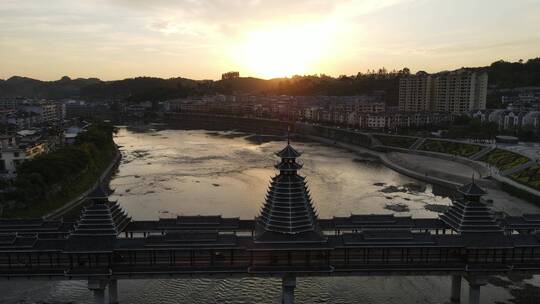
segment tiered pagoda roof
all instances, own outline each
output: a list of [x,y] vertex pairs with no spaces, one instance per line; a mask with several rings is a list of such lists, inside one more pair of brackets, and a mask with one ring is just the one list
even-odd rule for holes
[[91,204],[83,209],[81,213],[81,216],[76,223],[71,235],[98,235],[117,236],[126,227],[130,219],[116,202],[97,200],[93,200]]
[[470,184],[464,185],[456,189],[464,196],[453,201],[452,204],[446,212],[440,216],[440,219],[447,224],[458,233],[485,233],[502,232],[503,230],[495,218],[490,207],[487,206],[480,198],[487,193],[473,181]]
[[131,219],[121,208],[116,201],[109,201],[105,193],[102,189],[98,189],[88,196],[89,205],[83,208],[80,217],[75,224],[68,238],[67,251],[84,251],[93,246],[103,247],[103,250],[112,250],[112,245],[118,234],[124,230],[129,223]]
[[257,230],[255,241],[262,243],[313,242],[323,242],[325,239],[319,231],[317,224],[317,214],[313,206],[305,178],[297,174],[297,170],[302,169],[302,164],[297,162],[296,158],[302,154],[296,150],[288,143],[286,147],[275,155],[281,157],[281,162],[275,166],[280,172],[277,176],[273,177],[270,184],[264,205],[259,216],[256,220]]
[[280,151],[276,153],[277,156],[281,158],[287,158],[292,159],[297,158],[301,156],[301,153],[296,150],[291,146],[289,142],[288,142],[287,146]]
[[457,191],[463,195],[463,196],[471,198],[476,197],[480,197],[486,195],[487,193],[475,183],[473,178],[473,180],[471,183],[463,185],[460,187],[458,187]]

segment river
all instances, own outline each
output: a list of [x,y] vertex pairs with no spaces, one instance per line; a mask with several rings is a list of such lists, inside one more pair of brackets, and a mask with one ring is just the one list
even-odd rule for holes
[[[278,159],[273,155],[285,145],[281,138],[232,132],[213,132],[202,130],[171,130],[137,129],[122,127],[115,137],[123,156],[118,172],[109,184],[114,191],[110,198],[117,200],[134,220],[148,220],[179,215],[220,214],[226,217],[252,218],[258,214],[271,177],[276,173],[273,165]],[[303,153],[304,168],[299,172],[306,177],[320,218],[362,213],[395,213],[400,216],[434,217],[451,202],[448,196],[451,192],[438,189],[400,174],[383,166],[374,159],[349,152],[345,150],[313,142],[294,140],[293,145]],[[446,303],[449,298],[450,277],[348,277],[344,278],[299,278],[295,294],[299,303]],[[277,303],[281,288],[281,281],[277,279],[247,278],[219,280],[123,280],[119,282],[120,303]],[[22,282],[0,283],[1,303],[93,303],[92,295],[86,287],[86,282],[69,281],[65,282]],[[538,278],[492,278],[487,286],[482,288],[482,303],[537,303],[526,297],[540,295]],[[540,212],[540,208],[505,195],[493,205],[498,209]],[[468,293],[464,280],[463,297]]]

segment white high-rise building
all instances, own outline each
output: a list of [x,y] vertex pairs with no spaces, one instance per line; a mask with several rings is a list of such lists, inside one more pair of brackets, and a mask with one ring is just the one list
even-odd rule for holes
[[417,74],[401,78],[399,84],[399,110],[406,112],[414,112],[429,111],[431,108],[431,98],[432,76],[424,72],[418,72]]
[[480,72],[463,69],[454,71],[438,73],[433,80],[433,97],[434,111],[444,112],[459,113],[468,112],[472,110],[480,110],[485,109],[486,105],[487,86],[488,76],[486,72]]
[[485,109],[486,105],[486,100],[488,80],[487,72],[468,69],[459,69],[459,70],[448,72],[443,72],[431,75],[426,73],[418,73],[413,76],[404,77],[400,79],[399,96],[399,107],[400,111],[412,112],[429,111],[445,112],[458,114],[468,112],[472,110],[478,110]]

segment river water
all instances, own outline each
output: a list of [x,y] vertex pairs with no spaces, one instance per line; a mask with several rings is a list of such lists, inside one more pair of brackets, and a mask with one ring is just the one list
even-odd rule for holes
[[[276,173],[272,165],[278,160],[273,154],[284,146],[282,139],[234,132],[213,132],[201,130],[169,130],[135,129],[123,127],[114,138],[124,155],[118,172],[111,181],[111,188],[115,190],[111,198],[117,200],[134,220],[148,220],[179,215],[220,214],[226,217],[252,218],[258,214],[271,176]],[[299,173],[307,177],[311,193],[320,218],[362,213],[394,213],[400,216],[436,217],[441,209],[450,204],[449,192],[435,190],[429,185],[404,176],[383,166],[371,158],[354,154],[345,150],[316,143],[295,141],[293,145],[303,153],[304,168]],[[296,293],[298,303],[447,303],[449,296],[450,277],[349,277],[345,278],[298,278]],[[276,279],[247,278],[219,280],[123,280],[119,282],[120,303],[277,303],[280,294],[281,281]],[[0,303],[93,303],[92,295],[86,287],[86,282],[69,281],[65,282],[13,282],[0,284]],[[482,288],[482,303],[538,303],[540,281],[536,278],[492,278],[487,286]],[[514,198],[499,194],[494,203],[495,208],[515,211],[540,212],[539,208]],[[462,296],[466,299],[467,289],[464,281]]]

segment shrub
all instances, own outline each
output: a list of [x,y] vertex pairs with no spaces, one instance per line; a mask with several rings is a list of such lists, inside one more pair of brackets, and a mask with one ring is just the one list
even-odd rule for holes
[[418,138],[412,137],[399,136],[379,135],[375,135],[374,137],[378,139],[383,145],[388,146],[402,148],[407,149],[411,147],[417,139]]
[[465,157],[469,157],[477,153],[483,149],[483,146],[465,143],[446,141],[428,139],[420,146],[420,150],[443,153]]
[[500,170],[506,170],[526,163],[530,161],[529,158],[519,154],[502,149],[497,148],[482,157],[480,160],[492,165],[496,167]]

